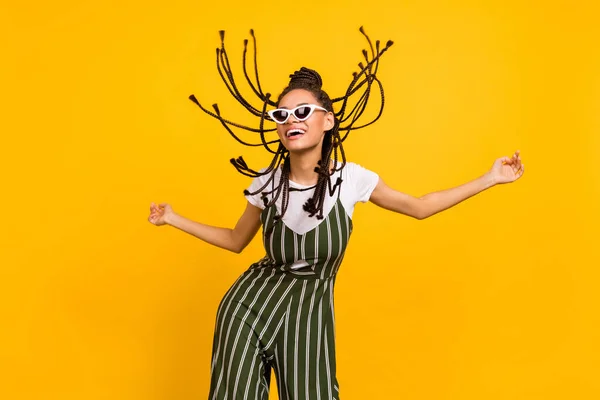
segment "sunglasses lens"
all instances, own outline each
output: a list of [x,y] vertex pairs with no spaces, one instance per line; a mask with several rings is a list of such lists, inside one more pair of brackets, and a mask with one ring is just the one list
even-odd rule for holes
[[284,110],[275,110],[272,114],[273,119],[277,122],[281,122],[285,121],[288,116],[288,112]]
[[294,115],[301,121],[308,118],[310,116],[311,112],[311,107],[307,106],[301,106],[303,107],[299,107],[294,111]]

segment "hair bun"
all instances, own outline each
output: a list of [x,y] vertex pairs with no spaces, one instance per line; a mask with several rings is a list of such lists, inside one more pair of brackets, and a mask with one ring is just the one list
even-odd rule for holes
[[300,71],[296,71],[290,75],[290,82],[289,86],[307,86],[313,87],[317,89],[321,89],[322,85],[322,80],[320,75],[314,70],[305,67],[301,67]]

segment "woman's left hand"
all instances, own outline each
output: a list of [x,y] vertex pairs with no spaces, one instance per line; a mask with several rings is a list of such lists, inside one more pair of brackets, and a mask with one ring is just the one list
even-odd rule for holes
[[495,183],[499,184],[510,183],[520,178],[524,172],[524,164],[521,163],[520,152],[517,150],[512,157],[502,157],[496,160],[489,172]]

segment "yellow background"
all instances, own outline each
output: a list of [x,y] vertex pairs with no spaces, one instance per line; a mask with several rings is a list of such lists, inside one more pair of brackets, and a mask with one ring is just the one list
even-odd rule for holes
[[289,74],[303,65],[319,70],[331,95],[342,95],[366,45],[357,28],[363,24],[373,39],[396,41],[383,58],[379,76],[387,93],[383,119],[369,129],[353,133],[345,144],[349,159],[379,173],[394,188],[417,196],[456,185],[483,174],[496,158],[520,149],[527,172],[518,183],[494,188],[424,222],[393,214],[369,204],[356,206],[354,234],[336,286],[338,363],[341,399],[531,400],[600,398],[600,284],[598,239],[600,188],[600,72],[598,8],[593,1],[346,1],[227,2],[126,0],[99,2],[3,2],[0,11],[2,175],[0,281],[0,399],[21,399],[201,399],[207,397],[213,327],[218,301],[237,276],[263,253],[258,236],[241,256],[214,248],[172,228],[151,226],[147,221],[149,202],[169,202],[182,215],[210,224],[232,226],[244,209],[242,191],[251,181],[236,172],[227,160],[243,154],[251,166],[260,167],[269,159],[263,152],[238,145],[225,130],[186,98],[193,92],[204,105],[219,103],[223,113],[236,121],[250,122],[243,108],[233,101],[217,74],[213,51],[219,46],[218,30],[225,28],[227,48],[240,83],[242,43],[252,27],[257,32],[262,86],[275,95],[286,85]]

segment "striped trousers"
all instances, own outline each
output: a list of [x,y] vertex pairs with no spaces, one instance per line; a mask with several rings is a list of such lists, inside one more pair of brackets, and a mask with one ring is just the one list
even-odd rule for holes
[[339,388],[336,378],[335,347],[335,328],[333,294],[335,276],[327,279],[310,279],[300,278],[273,268],[256,267],[245,272],[226,293],[218,308],[213,347],[211,374],[210,400],[242,399],[247,400],[267,400],[269,391],[271,372],[275,374],[280,400],[339,400]]

